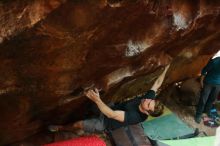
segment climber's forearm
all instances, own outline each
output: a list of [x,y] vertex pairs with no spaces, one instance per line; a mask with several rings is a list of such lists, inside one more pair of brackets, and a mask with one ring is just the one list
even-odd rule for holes
[[152,87],[151,90],[154,90],[156,93],[158,89],[159,89],[163,82],[167,71],[170,65],[169,65],[165,67],[165,69],[159,77],[157,78]]

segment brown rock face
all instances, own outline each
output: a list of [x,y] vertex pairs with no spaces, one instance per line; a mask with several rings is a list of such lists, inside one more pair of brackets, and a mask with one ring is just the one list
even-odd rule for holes
[[[220,33],[219,28],[220,22],[219,7],[220,2],[216,0],[211,1],[207,0],[177,0],[119,1],[96,0],[92,1],[53,0],[17,1],[6,1],[0,2],[0,24],[1,28],[0,33],[0,99],[0,113],[1,117],[0,124],[0,145],[8,144],[17,141],[21,140],[42,130],[49,124],[54,123],[65,123],[71,120],[83,118],[85,111],[90,110],[86,108],[88,101],[81,93],[83,89],[91,86],[95,86],[105,92],[105,100],[118,100],[147,90],[160,71],[162,67],[171,62],[171,67],[164,84],[169,84],[178,81],[198,76],[200,71],[211,55],[219,49],[219,43]],[[108,98],[113,95],[118,98]]]
[[2,0],[2,2],[0,2],[0,22],[1,20],[0,27],[1,27],[0,34],[0,42],[1,44],[4,40],[9,39],[17,34],[22,31],[31,27],[38,22],[47,16],[50,12],[58,7],[63,3],[66,1],[64,0],[34,0],[30,1],[26,0],[21,1],[17,0],[12,1],[10,0]]

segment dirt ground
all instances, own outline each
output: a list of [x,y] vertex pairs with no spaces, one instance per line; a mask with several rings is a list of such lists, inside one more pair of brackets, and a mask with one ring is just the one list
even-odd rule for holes
[[[202,121],[200,122],[202,123],[198,124],[194,121],[195,107],[193,106],[185,106],[178,104],[172,103],[169,105],[167,105],[169,109],[171,109],[174,113],[178,115],[178,117],[186,123],[191,127],[194,128],[198,128],[200,132],[205,132],[208,136],[212,136],[215,135],[216,128],[213,128],[205,126]],[[203,116],[205,116],[204,114]]]

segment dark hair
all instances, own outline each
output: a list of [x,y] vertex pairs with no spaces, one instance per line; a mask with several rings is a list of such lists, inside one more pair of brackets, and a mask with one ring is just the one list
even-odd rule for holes
[[155,99],[155,104],[154,111],[148,111],[149,115],[151,115],[153,117],[157,117],[163,114],[164,106],[160,101],[156,100]]

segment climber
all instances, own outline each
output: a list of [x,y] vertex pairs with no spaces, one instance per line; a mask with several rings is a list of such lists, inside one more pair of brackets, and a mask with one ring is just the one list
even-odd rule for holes
[[[209,61],[207,65],[202,69],[201,76],[201,88],[202,86],[201,95],[198,104],[196,108],[195,121],[198,123],[200,123],[202,118],[202,113],[205,112],[210,118],[210,111],[214,102],[217,98],[220,91],[220,49]],[[219,119],[219,116],[218,117]]]
[[96,104],[102,113],[100,114],[99,118],[90,119],[82,120],[84,121],[79,121],[69,125],[64,126],[60,125],[52,125],[48,127],[51,132],[64,131],[70,131],[74,132],[81,129],[82,130],[86,132],[92,133],[95,132],[102,132],[105,130],[113,130],[121,127],[124,126],[132,124],[136,124],[140,122],[143,122],[148,116],[149,115],[156,117],[156,116],[160,116],[163,112],[163,106],[159,101],[155,99],[158,88],[161,86],[164,79],[167,71],[170,65],[167,65],[164,70],[162,74],[157,78],[152,87],[152,88],[143,95],[127,101],[114,105],[111,107],[107,106],[101,99],[98,91],[96,88],[85,91],[85,95]]

